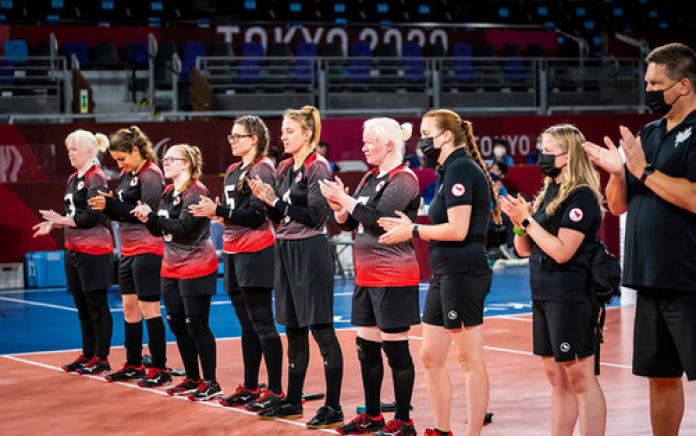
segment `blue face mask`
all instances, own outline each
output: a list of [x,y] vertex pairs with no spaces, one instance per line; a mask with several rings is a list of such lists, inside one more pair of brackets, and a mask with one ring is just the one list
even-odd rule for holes
[[492,172],[489,172],[490,177],[492,181],[496,182],[500,180],[500,176]]

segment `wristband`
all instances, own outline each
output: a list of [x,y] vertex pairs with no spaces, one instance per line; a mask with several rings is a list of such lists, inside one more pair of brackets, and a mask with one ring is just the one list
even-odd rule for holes
[[411,233],[414,238],[418,238],[419,236],[419,225],[417,224],[413,224]]
[[515,226],[513,228],[513,233],[518,236],[527,236],[527,232],[523,229],[519,227]]

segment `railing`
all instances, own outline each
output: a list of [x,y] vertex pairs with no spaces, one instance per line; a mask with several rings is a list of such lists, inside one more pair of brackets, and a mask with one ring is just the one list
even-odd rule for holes
[[16,112],[35,113],[59,113],[64,112],[69,108],[65,103],[69,101],[70,95],[70,84],[65,57],[58,57],[46,56],[44,57],[30,57],[24,60],[20,61],[0,57],[0,113]]
[[[644,65],[639,59],[553,58],[503,58],[449,57],[443,58],[400,57],[198,57],[196,66],[213,90],[212,110],[204,112],[177,111],[176,79],[172,87],[174,102],[171,111],[161,111],[157,114],[122,114],[125,119],[186,119],[198,116],[227,117],[247,113],[263,115],[279,115],[284,108],[312,104],[320,108],[325,115],[355,115],[372,114],[417,115],[433,107],[446,107],[472,114],[483,114],[585,112],[644,112],[642,76]],[[38,120],[36,115],[9,112],[5,117],[12,122]],[[76,117],[66,113],[56,113],[49,117],[41,115],[41,119],[60,121]],[[173,77],[177,79],[178,63],[174,62]]]

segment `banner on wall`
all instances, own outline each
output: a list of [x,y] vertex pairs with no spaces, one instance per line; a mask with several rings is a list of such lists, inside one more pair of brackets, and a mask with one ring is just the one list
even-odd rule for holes
[[[72,131],[79,128],[108,134],[128,125],[112,123],[104,124],[77,123],[73,124],[41,124],[0,125],[0,182],[12,182],[63,179],[72,172],[64,146],[64,138]],[[580,129],[589,141],[601,144],[604,135],[618,137],[618,125],[624,125],[635,131],[655,117],[651,115],[626,114],[622,115],[545,116],[491,116],[466,118],[472,121],[477,142],[484,158],[492,158],[492,142],[495,137],[504,137],[510,144],[510,154],[517,163],[525,163],[530,152],[534,150],[538,134],[551,125],[561,123],[572,123]],[[215,120],[161,123],[139,123],[140,128],[148,135],[160,156],[173,144],[184,143],[200,146],[204,159],[204,173],[209,174],[223,173],[232,159],[227,138],[232,126],[230,121]],[[365,119],[329,119],[322,122],[322,140],[330,145],[329,158],[334,161],[349,160],[363,160],[362,147],[362,125]],[[265,119],[271,133],[271,146],[282,150],[280,139],[280,118]],[[407,152],[413,152],[418,141],[419,118],[398,118],[400,122],[410,122],[414,124],[414,134],[407,144]],[[104,168],[115,177],[117,173],[116,165],[107,154],[103,159]]]

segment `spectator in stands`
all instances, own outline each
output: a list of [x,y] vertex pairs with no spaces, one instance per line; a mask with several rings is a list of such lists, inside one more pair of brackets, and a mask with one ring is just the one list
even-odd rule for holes
[[623,277],[623,284],[638,290],[635,319],[633,366],[634,374],[649,377],[651,425],[655,435],[678,435],[685,408],[682,376],[685,371],[688,380],[696,380],[696,289],[694,282],[696,271],[696,148],[696,52],[684,44],[674,43],[655,48],[646,58],[646,104],[661,118],[644,126],[635,137],[627,127],[620,126],[620,143],[626,162],[609,137],[604,138],[607,149],[591,143],[583,144],[592,160],[610,174],[606,190],[609,210],[616,216],[627,211]]
[[[189,211],[189,206],[200,203],[202,197],[209,197],[209,190],[199,180],[202,173],[203,161],[199,148],[184,143],[170,146],[162,160],[165,177],[173,182],[165,188],[156,212],[148,203],[141,203],[130,212],[146,224],[151,233],[164,238],[164,252],[161,271],[162,282],[161,287],[170,329],[175,336],[180,355],[185,368],[186,378],[174,387],[167,389],[168,395],[185,396],[192,400],[203,401],[221,397],[223,392],[216,378],[216,342],[209,325],[212,296],[216,293],[218,262],[214,247],[209,237],[211,221],[206,217],[195,217]],[[200,377],[199,360],[203,378]]]
[[64,197],[64,215],[51,210],[39,210],[44,221],[34,226],[34,237],[47,235],[54,229],[63,229],[65,244],[65,269],[68,288],[72,294],[79,316],[82,338],[82,354],[74,361],[62,367],[67,372],[77,372],[83,374],[99,374],[111,369],[108,359],[112,335],[112,318],[107,299],[107,292],[111,284],[113,261],[112,236],[108,228],[108,217],[102,213],[91,209],[88,204],[88,200],[108,190],[106,178],[100,167],[98,153],[108,148],[108,138],[104,135],[79,129],[68,135],[65,142],[71,166],[77,170],[68,179],[67,188]]
[[[378,223],[388,232],[380,237],[380,243],[395,244],[416,237],[430,241],[430,262],[433,273],[423,312],[423,341],[421,351],[436,429],[426,429],[425,435],[449,435],[452,394],[449,371],[445,364],[451,343],[454,342],[466,381],[468,435],[479,435],[484,424],[489,396],[489,381],[484,359],[483,342],[483,305],[491,286],[492,274],[485,251],[486,230],[492,215],[496,223],[500,223],[500,213],[497,207],[497,196],[475,141],[472,124],[450,110],[441,109],[427,112],[422,118],[420,146],[430,164],[439,164],[435,197],[429,209],[431,225],[415,225],[405,214],[398,212],[400,218],[381,218]],[[495,205],[491,213],[490,198]]]
[[498,196],[503,196],[508,194],[508,191],[505,186],[503,182],[506,176],[508,171],[508,167],[504,162],[494,161],[489,167],[489,174],[491,179],[495,186],[496,190]]
[[315,151],[326,159],[329,164],[332,174],[340,170],[334,162],[329,159],[329,155],[330,147],[328,143],[322,140],[320,140],[315,149]]
[[[501,224],[490,223],[488,233],[487,247],[491,247],[489,254],[495,254],[496,259],[502,257],[508,259],[518,259],[514,252],[513,241],[514,234],[512,230],[513,226],[507,216],[503,216]],[[508,191],[503,182],[507,174],[508,166],[501,162],[495,161],[489,165],[489,174],[495,188],[496,192],[499,197],[508,195]],[[497,247],[500,253],[493,253]],[[491,208],[495,207],[493,201],[491,201]]]
[[271,219],[278,224],[275,265],[276,316],[279,323],[285,326],[288,344],[288,385],[286,397],[272,400],[258,413],[261,419],[302,417],[302,390],[309,363],[309,333],[310,329],[322,355],[326,390],[325,404],[307,424],[308,428],[334,427],[343,424],[343,415],[340,400],[343,372],[343,356],[333,325],[333,288],[334,264],[327,236],[326,223],[329,205],[321,193],[319,181],[332,177],[328,162],[314,150],[320,138],[321,124],[319,112],[315,107],[307,106],[300,109],[289,109],[285,111],[282,124],[282,139],[285,151],[293,156],[281,162],[278,166],[275,188],[257,177],[249,182],[253,194],[265,203]]
[[[352,197],[347,194],[341,180],[322,182],[321,190],[334,212],[335,221],[346,231],[355,231],[354,257],[356,274],[352,305],[351,323],[358,326],[356,342],[365,398],[365,411],[348,423],[336,429],[341,434],[352,434],[374,432],[378,435],[392,435],[415,436],[416,430],[409,411],[415,378],[415,371],[410,351],[408,334],[411,326],[420,323],[419,297],[419,268],[414,249],[409,240],[393,245],[379,244],[378,239],[384,232],[378,224],[379,217],[395,217],[395,211],[404,212],[412,221],[417,218],[419,203],[419,185],[415,174],[403,163],[404,143],[411,135],[411,123],[402,125],[390,118],[374,118],[366,121],[363,128],[363,150],[367,163],[374,168],[365,174]],[[384,370],[382,352],[386,355],[392,374],[396,405],[394,419],[386,423],[380,411],[380,393]]]
[[537,137],[535,142],[534,149],[530,150],[530,151],[527,157],[527,164],[534,165],[538,164],[539,154],[541,153],[542,145],[542,132]]
[[530,256],[530,278],[533,306],[533,353],[542,357],[542,364],[552,388],[551,434],[571,435],[578,419],[583,433],[589,435],[603,435],[606,427],[606,402],[595,372],[595,355],[598,344],[596,329],[599,307],[589,285],[590,273],[587,267],[591,260],[602,219],[602,199],[599,176],[581,146],[585,139],[581,132],[573,125],[561,124],[549,128],[544,133],[540,166],[545,177],[544,186],[531,206],[523,197],[500,197],[501,208],[515,226],[515,247],[522,256]]
[[497,137],[493,139],[493,148],[494,162],[500,162],[504,164],[509,167],[515,164],[512,158],[509,154],[510,150],[510,146],[509,142],[505,139],[501,137]]
[[[129,212],[140,202],[148,203],[153,210],[158,207],[165,184],[162,172],[156,163],[157,159],[151,141],[136,125],[119,130],[111,135],[109,148],[110,154],[121,170],[121,174],[115,198],[102,192],[88,201],[92,209],[105,212],[110,219],[120,222],[119,228],[121,247],[118,275],[124,314],[124,344],[126,351],[126,361],[121,369],[107,375],[107,380],[111,382],[139,379],[138,384],[144,387],[160,386],[169,383],[171,375],[166,365],[166,333],[160,307],[161,291],[161,281],[160,272],[164,247],[162,238],[151,235],[146,226]],[[152,366],[146,373],[142,360],[143,331],[142,320],[144,316],[149,340],[149,350],[152,356]]]
[[[269,396],[284,397],[281,386],[282,360],[282,346],[275,324],[272,305],[273,276],[267,272],[274,264],[275,236],[263,203],[251,193],[247,180],[258,176],[266,183],[275,184],[275,167],[266,156],[270,135],[265,123],[258,116],[245,115],[235,119],[228,141],[233,155],[242,159],[231,164],[226,171],[223,185],[224,199],[222,205],[206,197],[201,197],[201,202],[190,207],[191,213],[195,216],[224,220],[225,229],[223,250],[225,272],[224,287],[232,304],[242,329],[241,338],[244,382],[236,387],[235,393],[220,401],[225,406],[245,406],[254,401],[261,403],[267,400]],[[268,387],[263,393],[259,387],[258,374],[263,355],[268,375]]]

